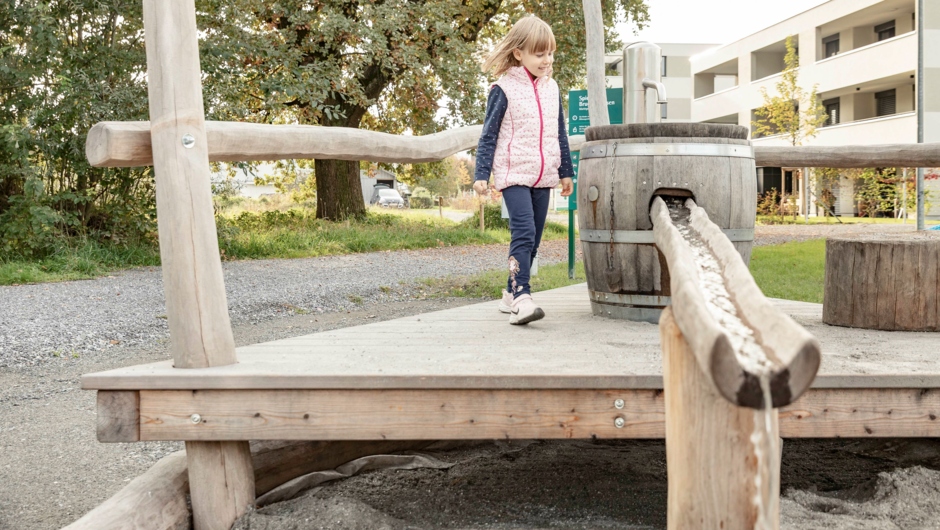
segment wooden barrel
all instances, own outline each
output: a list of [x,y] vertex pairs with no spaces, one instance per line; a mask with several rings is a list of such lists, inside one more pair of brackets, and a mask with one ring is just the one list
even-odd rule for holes
[[855,236],[848,238],[831,238],[826,241],[825,284],[822,321],[826,324],[860,328],[896,331],[940,331],[940,232],[922,231],[889,235]]
[[668,271],[654,244],[649,209],[656,195],[691,197],[729,237],[747,264],[753,243],[757,191],[755,165],[746,127],[728,124],[662,123],[589,127],[586,131],[586,141],[581,147],[578,190],[579,230],[593,314],[615,318],[657,323],[663,308],[671,303]]

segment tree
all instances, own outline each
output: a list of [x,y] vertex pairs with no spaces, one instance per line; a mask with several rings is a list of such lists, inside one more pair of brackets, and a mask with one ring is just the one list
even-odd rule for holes
[[818,129],[827,119],[824,109],[817,96],[817,84],[807,93],[798,83],[799,58],[791,35],[785,40],[786,54],[784,59],[785,67],[776,86],[777,96],[770,96],[764,86],[760,89],[764,105],[755,111],[757,120],[752,123],[754,137],[779,134],[784,135],[793,147],[801,144],[804,139],[814,137]]
[[[482,122],[487,84],[478,66],[484,51],[505,34],[512,22],[527,13],[536,14],[553,26],[558,44],[555,76],[561,86],[582,86],[584,74],[584,26],[580,0],[541,2],[522,0],[391,0],[368,2],[345,0],[280,0],[201,0],[199,4],[199,24],[206,32],[202,55],[208,105],[213,118],[368,128],[393,133],[428,134],[455,126]],[[318,160],[314,163],[317,189],[317,218],[342,219],[364,213],[357,162]],[[612,26],[618,12],[641,27],[648,19],[644,0],[616,0],[605,3],[605,21]],[[608,38],[609,47],[620,44]]]

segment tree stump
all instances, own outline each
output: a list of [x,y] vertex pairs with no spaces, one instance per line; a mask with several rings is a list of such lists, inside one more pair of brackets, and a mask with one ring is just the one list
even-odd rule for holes
[[904,331],[940,331],[940,232],[921,232],[894,234],[890,236],[837,238],[827,240],[826,247],[825,283],[823,313],[823,322],[827,324],[870,329]]

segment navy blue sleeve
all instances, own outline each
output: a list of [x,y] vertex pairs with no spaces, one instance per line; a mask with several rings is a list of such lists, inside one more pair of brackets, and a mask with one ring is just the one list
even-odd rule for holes
[[478,143],[475,175],[474,180],[480,180],[489,181],[498,137],[503,119],[508,107],[508,98],[499,86],[493,86],[489,94],[486,109],[483,131]]
[[566,129],[564,109],[563,103],[560,99],[558,134],[561,156],[561,164],[559,168],[559,178],[572,178],[574,174],[572,159]]

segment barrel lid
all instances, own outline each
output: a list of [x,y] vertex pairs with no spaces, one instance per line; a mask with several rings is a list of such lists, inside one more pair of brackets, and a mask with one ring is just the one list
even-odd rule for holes
[[645,123],[641,124],[609,125],[588,127],[585,131],[585,140],[590,141],[635,138],[679,137],[680,138],[721,138],[747,140],[749,132],[747,127],[730,124],[698,123]]

